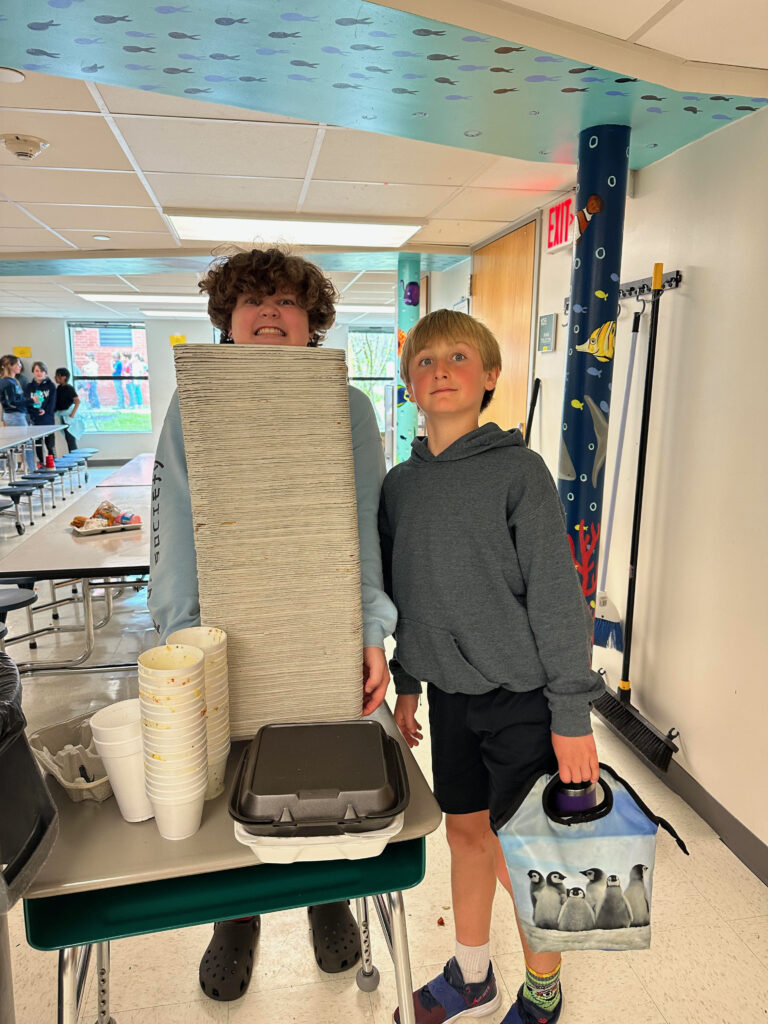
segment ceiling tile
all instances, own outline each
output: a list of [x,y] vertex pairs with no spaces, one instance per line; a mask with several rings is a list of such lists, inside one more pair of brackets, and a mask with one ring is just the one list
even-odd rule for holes
[[15,84],[4,84],[0,92],[0,108],[12,107],[29,109],[52,110],[97,111],[98,107],[82,81],[34,72],[24,71],[25,81]]
[[466,220],[432,220],[410,240],[409,244],[430,244],[451,246],[458,245],[470,245],[478,243],[488,237],[501,231],[508,225],[508,221],[489,221],[477,222]]
[[150,185],[164,208],[197,208],[202,212],[220,210],[262,212],[295,212],[302,184],[301,180],[245,178],[229,178],[225,176],[189,174],[153,174],[146,175]]
[[33,220],[21,209],[9,202],[0,202],[0,228],[31,228],[37,226]]
[[30,221],[31,226],[22,228],[0,228],[0,243],[4,246],[37,247],[44,250],[50,243],[60,243],[60,239],[46,230],[35,225]]
[[151,249],[167,249],[176,245],[169,231],[155,232],[114,232],[108,241],[100,241],[94,240],[92,231],[76,231],[60,231],[62,235],[82,249],[96,251],[101,250],[105,251]]
[[467,188],[439,210],[440,219],[504,220],[510,222],[542,205],[547,203],[558,193],[554,192],[544,192],[540,193],[501,189],[475,188]]
[[[49,146],[35,160],[34,168],[56,167],[73,168],[89,168],[111,170],[129,170],[131,166],[103,118],[80,114],[51,113],[47,114],[21,114],[0,110],[0,133],[22,134],[40,137],[49,142]],[[0,165],[19,166],[19,161],[4,148],[0,148]]]
[[576,164],[535,162],[502,157],[496,159],[489,167],[471,182],[472,187],[491,188],[507,188],[538,191],[545,191],[568,188],[576,184]]
[[145,114],[162,117],[196,118],[271,122],[280,123],[310,124],[314,122],[261,112],[245,108],[209,103],[204,101],[146,92],[140,90],[113,86],[99,85],[99,92],[112,113]]
[[[635,0],[631,3],[618,3],[614,0],[591,0],[587,3],[574,4],[573,0],[525,0],[524,8],[526,12],[541,14],[605,34],[626,38],[639,26],[655,14],[657,10],[665,5],[665,0]],[[517,5],[515,0],[502,0],[502,2]]]
[[33,214],[47,225],[58,230],[64,229],[90,231],[97,233],[104,233],[110,231],[167,231],[162,218],[156,210],[148,208],[38,204],[26,204],[25,209]]
[[429,185],[370,184],[312,181],[302,211],[306,213],[336,215],[360,215],[373,218],[377,216],[417,218],[422,217],[426,218],[433,209],[452,195],[455,188]]
[[127,204],[146,207],[152,205],[147,193],[133,173],[102,171],[84,173],[73,170],[60,170],[30,166],[9,166],[2,169],[3,192],[12,200],[22,203],[46,202],[91,205],[116,205]]
[[185,172],[192,170],[199,174],[221,174],[269,177],[303,178],[316,136],[315,126],[259,123],[243,124],[149,118],[132,118],[116,117],[117,122],[134,155],[145,172]]
[[758,68],[768,68],[768,11],[765,0],[739,0],[735,3],[725,4],[710,3],[706,5],[706,16],[702,17],[701,0],[684,0],[647,30],[636,38],[637,43],[694,61],[737,65]]
[[495,159],[490,155],[412,140],[357,131],[333,128],[327,131],[313,175],[315,180],[359,181],[416,184],[460,185],[470,180],[488,166]]

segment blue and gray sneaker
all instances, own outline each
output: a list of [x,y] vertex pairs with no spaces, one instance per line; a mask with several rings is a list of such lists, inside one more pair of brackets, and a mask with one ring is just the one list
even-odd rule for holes
[[503,1019],[501,1024],[556,1024],[561,1014],[563,1001],[561,991],[559,1001],[554,1009],[548,1013],[536,1006],[523,996],[523,986],[518,991],[516,1001]]
[[[451,958],[445,965],[443,973],[413,994],[416,1024],[442,1024],[465,1017],[481,1017],[493,1012],[502,1004],[491,964],[484,982],[465,984],[461,970],[455,958]],[[394,1024],[400,1024],[399,1007],[393,1014]]]

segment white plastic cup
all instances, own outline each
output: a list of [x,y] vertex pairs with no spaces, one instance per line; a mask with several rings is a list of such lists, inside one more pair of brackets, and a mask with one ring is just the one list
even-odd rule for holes
[[141,731],[139,700],[133,699],[115,703],[99,710],[91,717],[90,722],[91,731],[94,738],[98,738],[111,742],[134,738]]
[[159,832],[162,837],[169,840],[182,840],[190,837],[198,831],[202,817],[205,789],[203,788],[199,793],[181,801],[174,797],[169,800],[156,796],[151,797],[151,803]]
[[140,822],[152,817],[153,810],[146,793],[145,786],[143,755],[140,750],[127,754],[113,756],[107,752],[103,752],[98,740],[95,740],[95,746],[101,758],[122,816],[127,822]]

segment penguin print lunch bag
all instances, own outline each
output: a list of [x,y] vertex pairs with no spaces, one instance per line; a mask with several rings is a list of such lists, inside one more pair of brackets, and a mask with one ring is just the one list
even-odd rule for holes
[[617,950],[642,949],[650,946],[651,906],[656,838],[659,825],[671,834],[685,855],[689,851],[670,824],[650,811],[631,787],[608,766],[601,763],[593,806],[579,810],[564,810],[559,793],[563,788],[558,775],[538,774],[496,827],[510,877],[521,927],[533,952],[554,952],[578,949]]

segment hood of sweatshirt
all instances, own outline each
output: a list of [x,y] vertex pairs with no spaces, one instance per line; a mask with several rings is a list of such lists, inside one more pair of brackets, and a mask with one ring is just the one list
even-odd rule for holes
[[412,453],[409,461],[415,465],[462,460],[492,449],[503,447],[525,447],[523,436],[519,429],[503,430],[494,423],[487,423],[460,438],[438,455],[433,455],[428,448],[427,437],[417,437],[412,443]]

